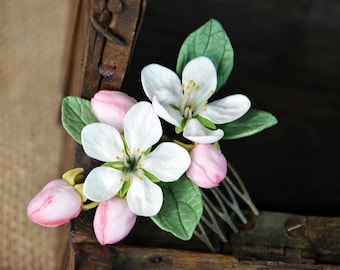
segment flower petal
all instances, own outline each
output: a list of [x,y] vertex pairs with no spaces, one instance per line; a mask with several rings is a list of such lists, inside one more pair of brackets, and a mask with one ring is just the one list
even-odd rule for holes
[[124,133],[126,141],[132,153],[136,152],[138,148],[142,151],[146,151],[150,147],[159,141],[162,135],[162,129],[161,125],[160,120],[155,113],[150,102],[139,102],[130,109],[127,113],[125,117],[124,126]]
[[134,176],[132,184],[129,189],[127,195],[127,200],[130,210],[136,214],[136,215],[143,216],[147,217],[156,215],[160,211],[163,201],[163,193],[160,187],[152,182],[148,178],[144,177],[141,181],[137,176]]
[[94,230],[97,240],[103,245],[116,243],[120,241],[127,236],[133,227],[136,221],[136,215],[129,210],[126,199],[124,199],[117,197],[112,198],[112,199],[99,203],[94,216],[93,225]]
[[142,168],[154,175],[162,181],[165,182],[169,182],[178,180],[185,172],[188,168],[190,164],[190,156],[188,152],[182,147],[177,144],[168,142],[162,143],[148,155],[143,159],[142,164]]
[[226,123],[231,122],[239,118],[243,115],[250,109],[251,103],[249,99],[244,95],[240,94],[231,95],[226,97],[222,99],[217,100],[210,103],[205,106],[206,110],[204,110],[199,114],[202,116],[217,124],[222,124]]
[[215,91],[217,84],[217,75],[215,67],[211,60],[207,57],[201,56],[194,59],[188,62],[184,68],[182,76],[182,82],[184,85],[188,85],[190,80],[192,80],[201,87],[196,94],[196,104],[200,103],[207,99],[207,97],[210,97],[212,93],[211,90]]
[[141,76],[142,85],[145,92],[150,101],[152,100],[155,95],[157,95],[160,101],[165,101],[171,104],[177,104],[181,90],[180,86],[181,84],[180,80],[175,72],[163,66],[156,64],[150,64],[142,69]]
[[152,102],[153,108],[157,115],[172,125],[180,127],[182,122],[183,118],[182,114],[177,110],[173,108],[167,103],[160,103],[158,100],[157,96],[154,96]]
[[123,181],[121,181],[122,175],[122,171],[109,167],[101,166],[103,167],[97,167],[92,170],[88,175],[85,180],[83,193],[89,199],[96,202],[101,202],[110,199],[116,195],[119,191],[123,185]]
[[107,124],[101,123],[92,123],[84,127],[81,133],[81,137],[83,148],[86,154],[92,158],[102,161],[115,161],[117,155],[121,155],[121,152],[124,147],[120,134],[115,128]]
[[219,129],[215,130],[211,130],[204,127],[196,118],[189,119],[183,131],[183,136],[188,139],[194,142],[203,143],[213,143],[220,140],[224,135],[224,134],[223,130]]

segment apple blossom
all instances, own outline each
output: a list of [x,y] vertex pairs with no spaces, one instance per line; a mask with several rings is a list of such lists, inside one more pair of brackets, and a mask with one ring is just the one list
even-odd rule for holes
[[182,147],[174,143],[166,142],[161,143],[152,151],[150,151],[151,147],[158,142],[162,135],[162,129],[160,121],[152,108],[151,104],[147,102],[140,102],[130,108],[125,117],[123,129],[125,134],[121,135],[115,127],[102,123],[93,123],[84,127],[81,133],[82,143],[85,153],[92,158],[105,162],[104,166],[94,168],[88,175],[84,183],[84,193],[86,197],[93,201],[100,202],[105,201],[110,199],[120,192],[120,196],[126,196],[127,202],[131,211],[137,215],[144,216],[152,216],[158,214],[163,202],[163,194],[160,186],[154,183],[158,181],[169,182],[178,180],[181,175],[186,171],[190,164],[190,157],[187,151]]
[[116,243],[120,241],[127,236],[135,224],[136,220],[136,216],[129,208],[126,199],[117,197],[114,197],[109,200],[99,203],[99,204],[96,210],[93,222],[94,231],[97,239],[99,243],[103,245],[108,244],[112,244]]
[[208,103],[209,98],[214,94],[217,84],[217,75],[215,67],[211,60],[203,55],[188,62],[184,68],[181,82],[176,73],[167,68],[157,64],[151,64],[143,68],[141,73],[141,77],[143,88],[147,96],[152,102],[155,111],[157,115],[176,127],[179,131],[183,130],[183,136],[192,141],[200,143],[212,143],[218,141],[223,137],[224,133],[222,129],[211,129],[206,127],[203,123],[208,121],[211,125],[218,124],[223,124],[234,121],[247,112],[250,107],[250,102],[248,98],[241,94],[231,95],[221,99]]
[[198,144],[190,151],[191,163],[186,173],[189,178],[201,188],[211,188],[219,185],[220,182],[225,178],[227,171],[227,162],[222,152],[217,148],[213,145],[209,144]]
[[138,102],[134,98],[120,91],[101,90],[97,92],[91,100],[91,107],[92,111],[97,118],[100,122],[109,124],[115,127],[119,132],[123,132],[123,123],[125,115],[130,108]]
[[75,191],[74,187],[59,178],[48,183],[30,202],[27,209],[27,214],[30,219],[34,222],[40,225],[48,227],[55,227],[63,224],[68,222],[72,219],[78,216],[81,211],[82,200],[79,194]]

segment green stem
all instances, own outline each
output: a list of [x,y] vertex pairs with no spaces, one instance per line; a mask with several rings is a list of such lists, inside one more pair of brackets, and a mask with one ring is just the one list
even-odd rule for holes
[[189,153],[196,145],[194,144],[187,144],[182,142],[175,139],[174,138],[173,142],[181,146],[187,150]]

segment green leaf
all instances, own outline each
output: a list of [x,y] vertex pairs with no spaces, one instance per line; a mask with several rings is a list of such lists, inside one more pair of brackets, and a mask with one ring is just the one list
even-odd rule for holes
[[195,229],[200,220],[203,210],[203,206],[201,192],[197,185],[195,184],[184,175],[177,181],[169,183],[161,183],[160,185],[163,191],[164,199],[162,207],[159,213],[151,218],[155,224],[163,230],[171,233],[175,236],[183,240],[190,240]]
[[254,109],[250,109],[247,113],[240,118],[232,122],[225,124],[221,127],[224,131],[224,135],[223,139],[226,140],[236,139],[256,134],[270,127],[275,125],[279,121],[277,121],[276,117],[269,113],[264,111]]
[[81,144],[81,131],[86,125],[91,123],[98,122],[97,118],[92,114],[91,108],[90,101],[82,98],[72,96],[68,96],[63,99],[61,111],[61,116],[62,124],[64,128],[68,133],[77,143]]
[[218,81],[217,90],[226,82],[232,70],[234,61],[234,52],[228,36],[219,22],[215,19],[211,19],[189,35],[185,40],[181,47],[177,62],[176,70],[178,75],[181,75],[185,65],[194,58],[201,56],[206,56],[213,62],[217,71]]

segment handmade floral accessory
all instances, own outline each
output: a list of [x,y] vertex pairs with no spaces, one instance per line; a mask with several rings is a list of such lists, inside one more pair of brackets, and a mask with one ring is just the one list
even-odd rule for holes
[[[93,227],[96,238],[101,245],[117,243],[126,237],[133,228],[138,216],[150,217],[159,228],[183,240],[189,240],[194,234],[208,246],[211,250],[215,250],[205,230],[211,230],[219,236],[223,242],[227,241],[218,219],[224,221],[234,232],[238,231],[229,214],[230,211],[236,214],[243,223],[248,223],[236,199],[240,199],[248,205],[255,215],[259,213],[252,202],[244,184],[235,170],[226,159],[219,145],[219,140],[230,140],[252,135],[276,124],[278,120],[270,113],[252,108],[249,98],[241,93],[226,96],[216,100],[213,95],[220,90],[227,80],[233,67],[233,50],[228,36],[218,21],[211,19],[187,37],[180,50],[175,71],[155,63],[145,66],[141,72],[141,83],[146,96],[150,102],[137,100],[123,92],[103,90],[98,91],[91,100],[71,96],[64,98],[62,105],[62,125],[77,143],[81,144],[86,155],[102,164],[92,169],[83,177],[84,168],[75,168],[66,172],[61,179],[51,181],[29,203],[27,211],[28,217],[34,222],[43,226],[52,227],[67,223],[84,211],[95,208]],[[161,120],[174,126],[173,132],[165,134],[162,128]]]

